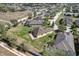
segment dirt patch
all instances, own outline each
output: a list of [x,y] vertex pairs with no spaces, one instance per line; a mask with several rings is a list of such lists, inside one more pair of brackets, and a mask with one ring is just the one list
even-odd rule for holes
[[0,12],[0,19],[7,20],[15,20],[23,18],[27,16],[28,12],[27,11],[23,11],[19,12],[20,11],[16,12],[8,12],[4,13]]

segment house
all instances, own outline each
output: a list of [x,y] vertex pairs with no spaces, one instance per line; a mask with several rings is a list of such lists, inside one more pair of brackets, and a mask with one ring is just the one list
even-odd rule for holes
[[65,51],[69,52],[68,53],[68,55],[73,56],[77,55],[76,54],[75,51],[74,42],[73,35],[70,33],[66,33],[60,32],[57,34],[56,41],[54,43],[54,48]]
[[31,33],[32,37],[35,38],[39,38],[44,36],[53,32],[53,29],[51,28],[38,27],[36,27],[36,29],[35,27]]
[[68,12],[64,13],[64,16],[71,16],[78,17],[79,15],[79,13],[75,12],[77,13],[71,12]]
[[32,19],[34,20],[30,19],[26,20],[25,25],[43,25],[44,21],[44,20],[38,17],[39,18]]
[[42,11],[42,15],[43,17],[47,17],[50,16],[51,12],[50,14],[50,11]]

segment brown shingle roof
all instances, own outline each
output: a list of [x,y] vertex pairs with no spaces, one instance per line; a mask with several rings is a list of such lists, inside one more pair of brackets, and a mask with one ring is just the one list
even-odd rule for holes
[[36,27],[38,28],[34,28],[33,32],[32,30],[32,34],[35,38],[36,37],[40,35],[42,35],[48,32],[53,31],[53,29],[52,28],[48,28],[40,27]]

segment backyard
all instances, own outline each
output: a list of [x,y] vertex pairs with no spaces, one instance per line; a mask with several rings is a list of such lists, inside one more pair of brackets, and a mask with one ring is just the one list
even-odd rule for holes
[[56,33],[54,32],[45,36],[35,40],[32,40],[30,36],[29,37],[29,33],[33,28],[32,27],[24,26],[20,24],[20,25],[15,28],[15,30],[10,31],[15,34],[13,35],[16,35],[24,39],[25,39],[26,42],[29,43],[36,48],[41,51],[43,50],[44,46],[44,44],[45,46],[47,42],[51,42],[52,41],[53,43],[54,37]]

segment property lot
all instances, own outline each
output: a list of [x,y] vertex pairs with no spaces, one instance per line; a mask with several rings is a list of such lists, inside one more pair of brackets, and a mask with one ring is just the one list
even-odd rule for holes
[[[20,24],[20,26],[19,24],[16,28],[10,29],[10,32],[13,33],[13,34],[18,36],[24,39],[25,39],[26,42],[30,44],[36,48],[40,51],[42,51],[44,47],[44,45],[48,44],[47,43],[47,42],[55,40],[54,39],[54,37],[56,33],[54,32],[43,37],[33,40],[31,38],[29,34],[29,30],[30,31],[34,28],[30,27],[24,26]],[[51,37],[50,38],[50,36],[51,36]]]

